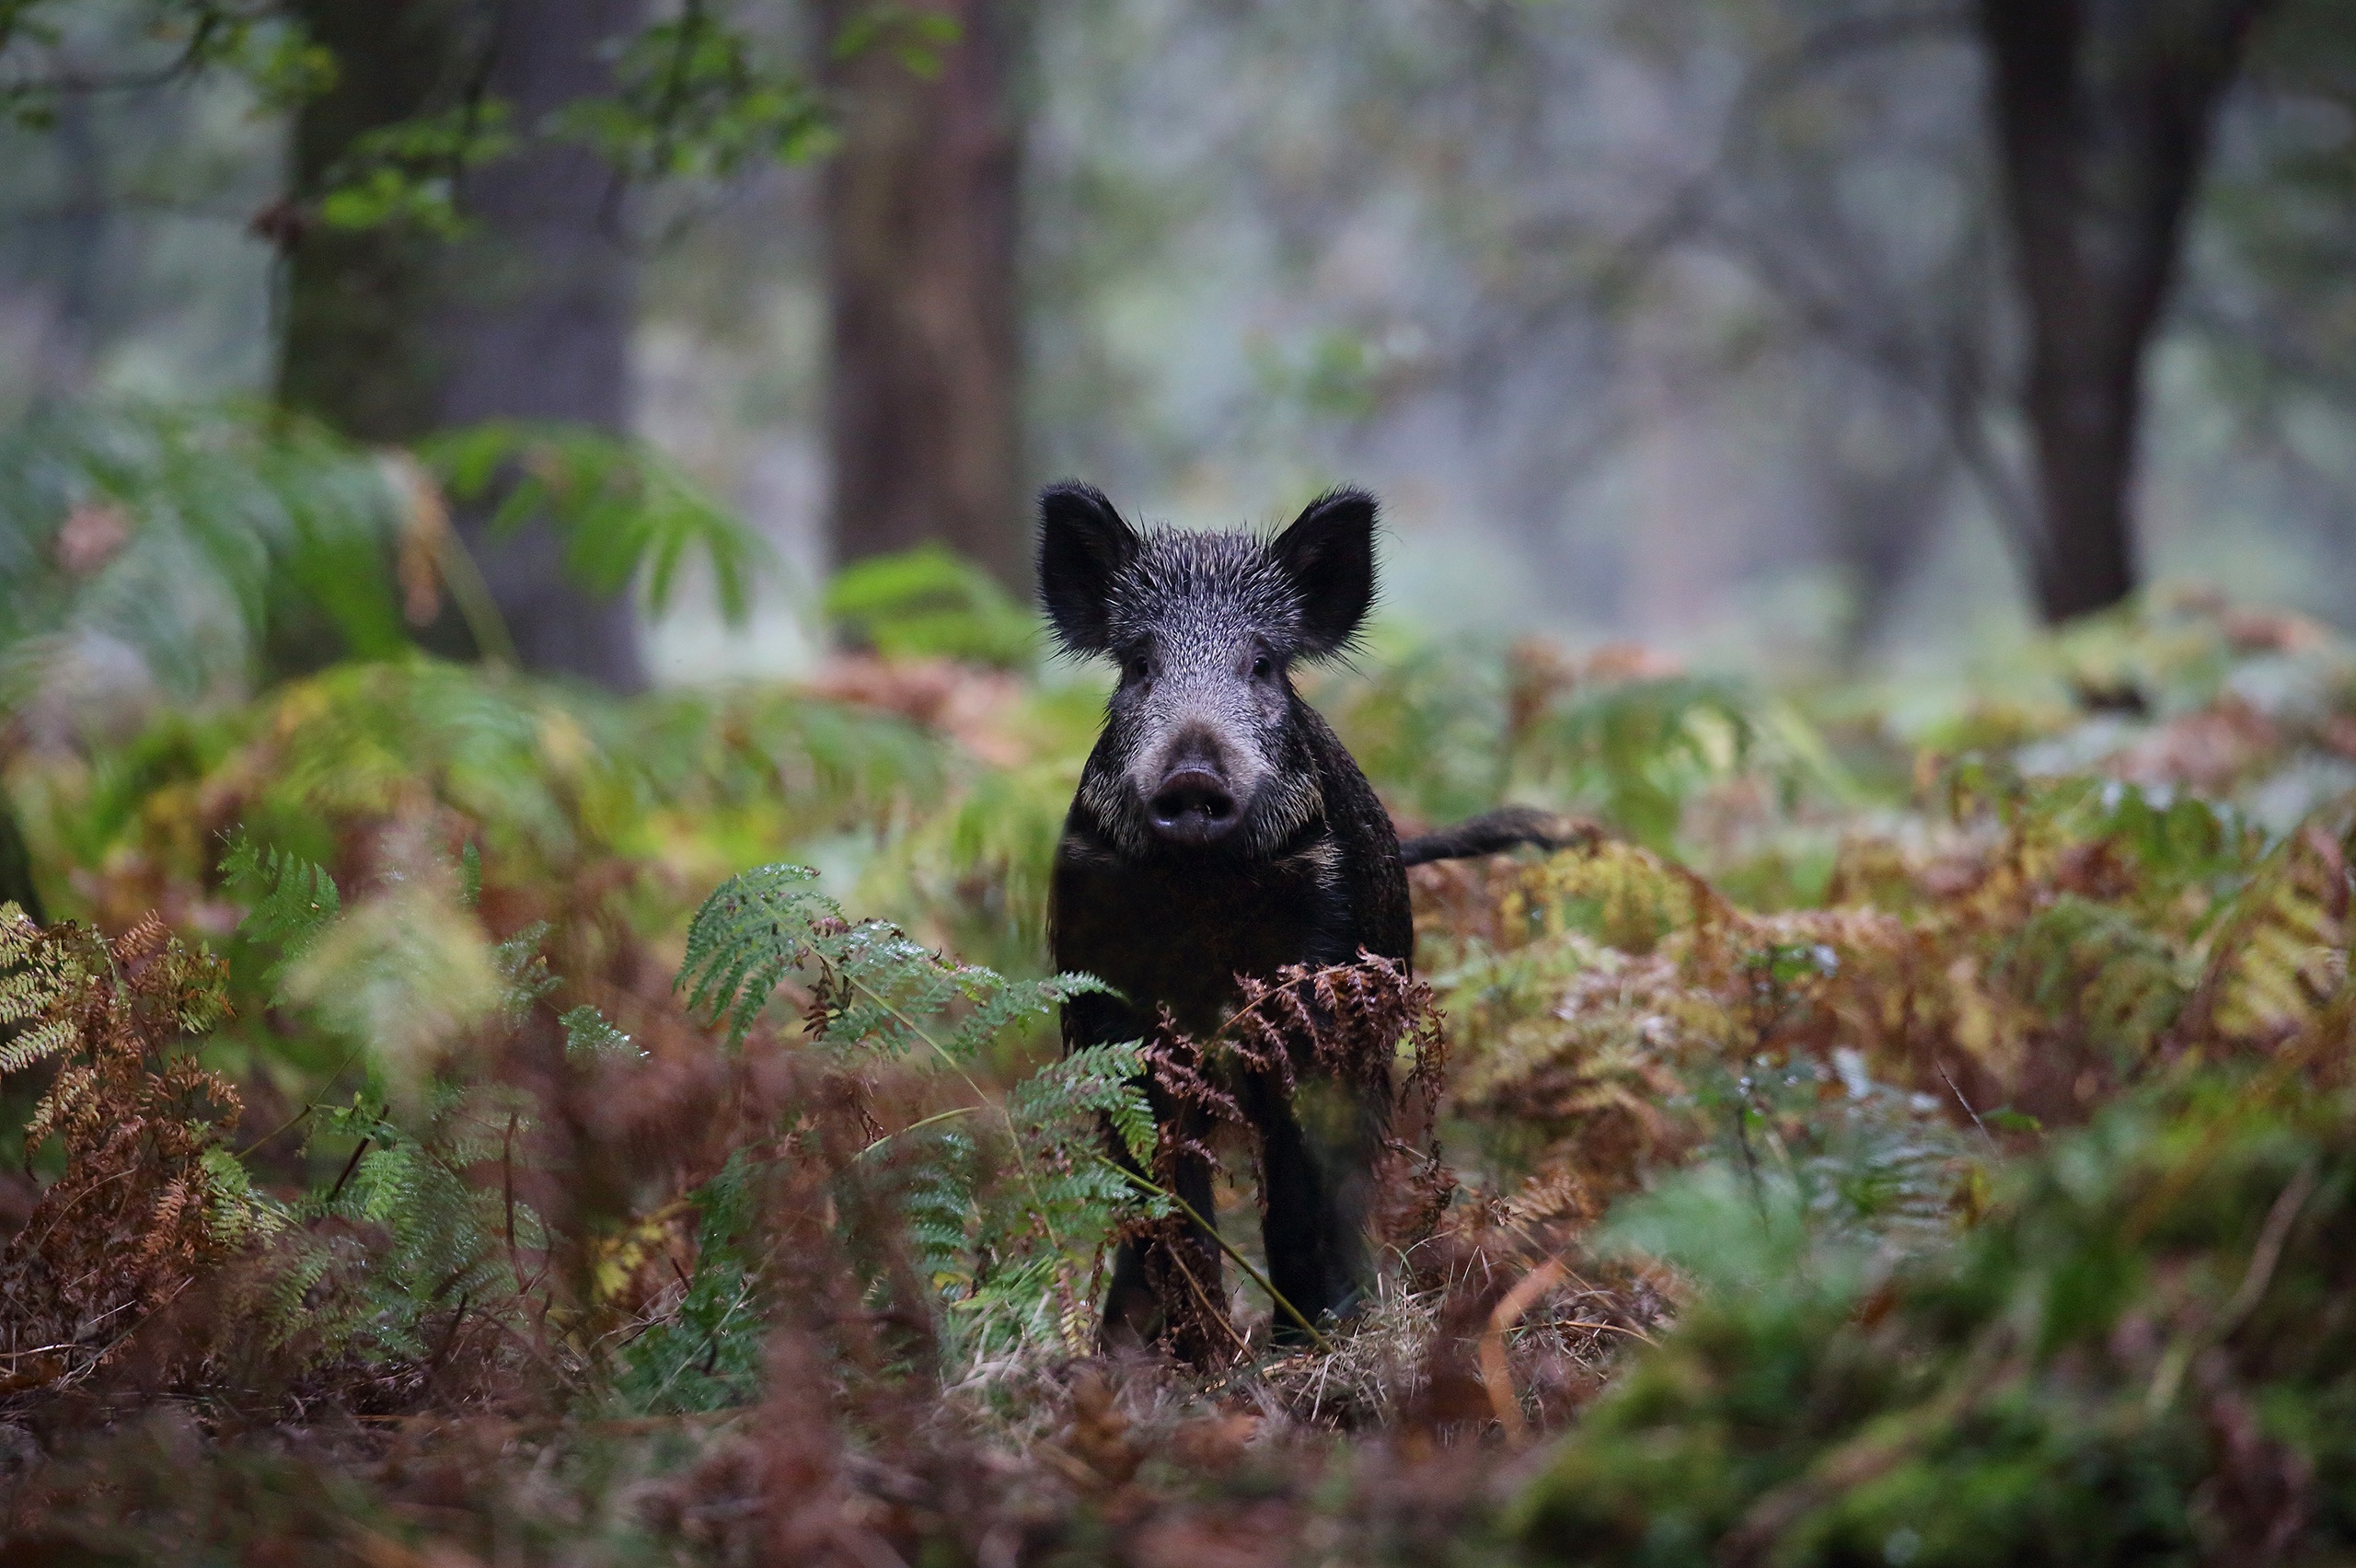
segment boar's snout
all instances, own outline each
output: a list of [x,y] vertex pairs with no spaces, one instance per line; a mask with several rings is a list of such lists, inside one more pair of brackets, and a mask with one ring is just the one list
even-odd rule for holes
[[1205,711],[1202,691],[1171,694],[1177,700],[1149,704],[1140,717],[1147,738],[1135,755],[1128,773],[1149,830],[1164,844],[1181,847],[1206,847],[1225,839],[1243,823],[1265,767],[1249,733],[1237,733],[1232,716]]
[[1233,794],[1218,773],[1196,762],[1180,766],[1166,775],[1149,801],[1149,816],[1154,831],[1165,840],[1185,845],[1207,845],[1226,836],[1237,824],[1240,815]]

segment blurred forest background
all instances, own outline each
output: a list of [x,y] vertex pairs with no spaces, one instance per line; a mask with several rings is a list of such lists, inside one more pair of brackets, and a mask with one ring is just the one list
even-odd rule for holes
[[[1420,628],[1624,636],[1735,658],[1894,661],[1930,671],[2034,617],[2040,499],[2028,401],[2043,308],[2092,382],[2119,379],[2108,337],[2130,337],[2142,373],[2132,496],[2139,571],[2346,620],[2350,39],[2331,3],[2175,7],[2150,30],[2219,29],[2220,60],[2096,17],[2082,148],[2083,229],[2098,300],[2031,301],[1992,67],[2006,8],[1817,4],[1091,4],[940,10],[938,30],[885,18],[858,60],[828,61],[851,10],[756,6],[731,18],[786,94],[831,92],[842,110],[823,129],[815,98],[687,150],[702,127],[641,128],[640,167],[600,173],[582,143],[492,157],[458,125],[470,90],[512,102],[506,141],[597,86],[601,47],[642,19],[627,5],[519,11],[494,25],[462,6],[283,7],[355,60],[321,97],[234,68],[173,70],[154,20],[209,8],[79,2],[17,9],[63,29],[48,43],[13,23],[11,101],[40,115],[7,131],[0,324],[15,408],[53,398],[283,398],[352,437],[386,442],[491,416],[572,420],[645,436],[779,549],[748,637],[721,638],[700,594],[647,628],[642,665],[660,678],[806,668],[821,638],[814,596],[836,560],[940,537],[1021,588],[1027,494],[1043,479],[1078,473],[1147,515],[1197,525],[1274,519],[1336,478],[1369,484],[1389,501],[1391,608]],[[478,230],[455,256],[428,257],[417,215],[319,202],[334,179],[439,180],[474,162],[452,200]],[[354,160],[352,139],[411,115],[434,132]],[[155,71],[155,84],[46,94],[28,83]],[[521,243],[545,274],[495,283],[499,242]],[[2182,126],[2137,122],[2144,93],[2183,93]],[[428,326],[448,291],[512,296]]]
[[[0,1528],[30,1562],[1071,1563],[2331,1563],[2356,1554],[2356,10],[2345,0],[0,0]],[[1563,847],[1415,869],[1415,975],[1367,960],[1260,989],[1219,1032],[1059,1053],[1052,1012],[1085,978],[1045,975],[1045,875],[1106,685],[1045,654],[1029,597],[1031,495],[1075,475],[1150,522],[1267,526],[1341,481],[1382,495],[1384,599],[1364,651],[1297,676],[1406,827],[1518,803],[1553,814]],[[1258,1255],[1248,1132],[1218,1129],[1227,1281],[1198,1282],[1159,1359],[1099,1356],[1092,1329],[1110,1241],[1177,1221],[1151,1171],[1173,1153],[1144,1101],[1259,1052],[1392,1054],[1401,1133],[1379,1176],[1382,1282],[1362,1313],[1290,1343]]]

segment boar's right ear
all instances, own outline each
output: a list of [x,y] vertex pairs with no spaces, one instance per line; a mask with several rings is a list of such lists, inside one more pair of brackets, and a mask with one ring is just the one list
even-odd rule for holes
[[1345,488],[1332,490],[1313,501],[1289,527],[1270,545],[1270,553],[1293,586],[1300,606],[1301,651],[1312,658],[1337,652],[1351,646],[1375,597],[1374,531],[1379,509],[1375,499],[1365,491]]
[[1105,652],[1110,646],[1109,609],[1114,585],[1139,549],[1140,540],[1101,491],[1086,484],[1068,480],[1049,487],[1041,494],[1038,569],[1040,599],[1059,642],[1068,652],[1083,655]]

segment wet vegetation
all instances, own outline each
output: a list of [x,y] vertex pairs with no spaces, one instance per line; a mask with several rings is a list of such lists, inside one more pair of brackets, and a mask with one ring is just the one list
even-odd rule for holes
[[[0,929],[0,1062],[7,1132],[0,1435],[9,1531],[41,1561],[1661,1563],[2328,1562],[2356,1551],[2349,857],[2356,826],[2356,651],[2312,622],[2163,592],[1930,687],[1716,677],[1638,649],[1376,640],[1375,651],[1309,687],[1407,827],[1517,801],[1562,815],[1570,848],[1417,867],[1415,977],[1370,961],[1258,989],[1227,1029],[1057,1055],[1053,1008],[1093,981],[1043,973],[1045,871],[1103,692],[1033,652],[1005,596],[940,553],[867,566],[837,594],[870,646],[800,682],[613,696],[420,651],[410,629],[468,591],[435,522],[467,457],[379,458],[268,420],[163,421],[133,411],[36,435],[6,472],[6,787],[26,855]],[[1161,1355],[1103,1359],[1093,1329],[1113,1241],[1175,1223],[1143,1083],[1215,1099],[1235,1062],[1392,1055],[1402,1092],[1375,1301],[1294,1343],[1254,1251],[1249,1137],[1222,1133],[1223,1278],[1190,1279]],[[609,582],[742,555],[722,515],[626,447],[548,451],[503,432]]]

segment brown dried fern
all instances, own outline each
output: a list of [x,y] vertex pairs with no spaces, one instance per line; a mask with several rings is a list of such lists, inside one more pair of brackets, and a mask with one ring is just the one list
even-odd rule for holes
[[152,916],[111,940],[69,922],[40,929],[13,905],[0,907],[0,991],[10,1020],[29,1025],[6,1054],[9,1071],[61,1056],[64,1064],[25,1128],[29,1153],[53,1136],[64,1144],[64,1168],[0,1256],[0,1384],[20,1389],[82,1377],[112,1358],[143,1325],[237,1249],[244,1189],[225,1145],[241,1107],[234,1088],[179,1045],[225,1017],[225,968],[212,954],[186,948]]
[[[1160,1123],[1153,1177],[1163,1193],[1177,1193],[1183,1165],[1217,1160],[1209,1138],[1223,1125],[1251,1137],[1256,1161],[1258,1132],[1245,1110],[1244,1080],[1254,1078],[1288,1100],[1308,1077],[1332,1079],[1383,1103],[1412,1108],[1426,1146],[1419,1149],[1387,1133],[1377,1170],[1376,1211],[1385,1241],[1402,1245],[1429,1234],[1456,1188],[1454,1176],[1439,1160],[1431,1135],[1446,1066],[1445,1037],[1431,988],[1398,962],[1363,951],[1352,963],[1288,966],[1267,979],[1238,975],[1239,1003],[1219,1028],[1198,1041],[1178,1031],[1165,1012],[1159,1033],[1144,1051]],[[1217,1252],[1194,1234],[1194,1216],[1174,1213],[1128,1226],[1125,1239],[1144,1248],[1147,1276],[1161,1304],[1167,1343],[1182,1357],[1200,1365],[1215,1364],[1243,1343],[1228,1317]],[[1410,1054],[1410,1069],[1394,1100],[1393,1067],[1403,1045]]]

